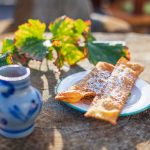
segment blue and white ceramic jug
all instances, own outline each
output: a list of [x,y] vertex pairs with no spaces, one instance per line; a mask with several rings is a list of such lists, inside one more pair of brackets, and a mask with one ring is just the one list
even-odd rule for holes
[[30,79],[30,72],[29,68],[26,68],[22,66],[16,65],[7,65],[9,66],[0,67],[0,134],[6,137],[12,138],[16,138],[23,137],[28,135],[33,131],[34,125],[34,121],[41,109],[42,103],[41,99],[41,95],[38,91],[38,90],[31,86]]

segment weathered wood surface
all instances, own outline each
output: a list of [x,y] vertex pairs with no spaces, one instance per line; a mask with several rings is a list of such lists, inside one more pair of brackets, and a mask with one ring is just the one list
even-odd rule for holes
[[[37,126],[34,131],[30,136],[20,139],[13,140],[0,137],[0,150],[63,150],[61,149],[68,150],[89,150],[130,150],[134,149],[143,150],[150,150],[150,109],[144,112],[134,116],[126,117],[120,117],[116,126],[112,126],[111,124],[105,122],[92,119],[88,119],[84,118],[82,114],[64,105],[59,102],[54,100],[55,92],[54,94],[54,89],[57,83],[58,79],[83,70],[86,69],[90,69],[91,67],[87,60],[85,60],[80,62],[77,66],[73,67],[70,69],[66,68],[62,71],[60,77],[56,69],[50,62],[47,66],[44,60],[40,69],[40,62],[34,62],[34,61],[30,63],[31,73],[31,78],[33,85],[39,89],[42,93],[43,97],[43,108],[41,113],[36,121]],[[99,33],[94,35],[100,40],[125,40],[131,51],[133,61],[137,61],[145,66],[145,70],[141,77],[143,79],[150,82],[150,36],[146,35],[134,34],[105,34]],[[150,98],[146,99],[150,101]]]

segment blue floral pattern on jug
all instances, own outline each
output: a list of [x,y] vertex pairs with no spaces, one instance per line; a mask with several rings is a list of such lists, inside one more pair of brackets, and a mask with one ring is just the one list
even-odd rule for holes
[[6,81],[2,80],[0,80],[0,86],[3,86],[7,88],[7,90],[3,92],[1,92],[2,96],[7,98],[8,97],[14,93],[15,91],[15,90],[14,86],[10,83]]
[[35,100],[31,100],[31,105],[27,114],[25,115],[19,107],[20,106],[14,105],[10,108],[9,109],[10,114],[17,119],[18,119],[24,122],[28,121],[32,116],[33,115],[34,115],[38,108],[38,104],[36,104]]

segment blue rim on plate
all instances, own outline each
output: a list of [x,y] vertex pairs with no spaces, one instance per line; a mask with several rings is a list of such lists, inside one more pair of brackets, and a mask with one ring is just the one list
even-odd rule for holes
[[[140,79],[137,79],[137,83],[136,81],[134,89],[131,93],[131,97],[128,101],[132,102],[133,100],[134,102],[132,105],[131,103],[126,106],[124,111],[124,108],[120,115],[121,116],[126,116],[135,115],[144,111],[150,108],[150,100],[148,101],[144,101],[147,99],[143,97],[145,96],[147,97],[148,93],[146,91],[148,90],[150,93],[150,85],[146,82]],[[55,89],[55,94],[56,94],[62,91],[66,90],[66,89],[74,84],[78,81],[82,79],[88,72],[89,71],[82,71],[84,72],[79,72],[71,75],[59,81]],[[81,107],[83,106],[78,105],[65,102],[63,102],[63,103],[72,108],[82,113],[84,113],[88,110],[84,108]],[[145,106],[138,107],[137,106],[140,104],[142,104],[143,106],[143,102],[146,103]],[[137,107],[135,110],[133,111],[127,111],[130,109],[130,110],[135,107]],[[64,87],[66,84],[68,87]],[[128,107],[132,106],[130,107],[132,108],[128,108]],[[136,96],[139,95],[138,97]],[[147,95],[145,95],[146,93]],[[72,82],[74,83],[71,83]]]

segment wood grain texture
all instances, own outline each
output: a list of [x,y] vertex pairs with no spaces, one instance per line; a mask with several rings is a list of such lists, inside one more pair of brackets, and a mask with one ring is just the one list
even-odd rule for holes
[[[73,67],[69,68],[64,67],[64,70],[59,74],[55,66],[54,67],[50,61],[47,65],[46,59],[41,63],[33,61],[30,63],[31,73],[31,78],[33,86],[37,87],[42,93],[44,102],[42,111],[36,121],[37,126],[34,131],[30,136],[20,139],[11,140],[0,137],[0,150],[116,150],[137,149],[139,150],[150,149],[150,109],[144,112],[134,116],[126,117],[120,117],[116,126],[112,126],[112,125],[106,122],[100,121],[94,119],[90,119],[84,118],[82,114],[74,110],[55,100],[54,99],[55,94],[54,89],[59,79],[65,77],[69,75],[83,70],[92,68],[92,67],[87,60],[83,60]],[[136,34],[105,34],[99,33],[94,35],[100,40],[125,40],[131,51],[133,61],[137,61],[145,66],[145,71],[140,77],[150,83],[150,36],[146,35]]]

